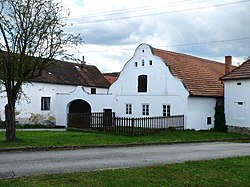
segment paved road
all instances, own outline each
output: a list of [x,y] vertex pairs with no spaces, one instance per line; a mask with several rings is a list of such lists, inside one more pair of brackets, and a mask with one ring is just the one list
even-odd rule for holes
[[173,163],[179,163],[191,160],[204,160],[227,157],[243,156],[250,155],[250,143],[228,143],[215,142],[211,143],[197,143],[164,145],[144,146],[126,147],[104,148],[94,148],[78,150],[62,151],[38,152],[22,152],[0,153],[0,178],[18,176],[32,175],[39,173],[60,173],[84,171],[88,171],[102,169],[117,168],[126,167],[143,166]]

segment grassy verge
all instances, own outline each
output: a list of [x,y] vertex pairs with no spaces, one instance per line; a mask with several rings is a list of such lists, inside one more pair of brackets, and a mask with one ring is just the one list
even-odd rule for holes
[[250,157],[240,157],[236,158],[223,159],[207,161],[191,161],[180,164],[176,164],[160,166],[136,168],[123,169],[89,172],[82,173],[62,174],[44,175],[40,175],[15,179],[0,180],[0,186],[10,187],[15,186],[37,186],[35,187],[44,186],[83,186],[114,187],[131,186],[135,187],[140,186],[146,187],[169,186],[209,186],[213,187],[248,186],[250,185]]
[[159,134],[147,135],[143,136],[129,137],[109,134],[99,133],[73,132],[68,131],[64,132],[58,132],[38,131],[40,132],[32,131],[17,131],[17,135],[18,139],[14,142],[9,143],[5,142],[5,132],[0,132],[0,148],[14,147],[37,146],[61,146],[84,145],[92,145],[115,144],[126,144],[137,143],[160,142],[173,142],[188,141],[203,140],[231,138],[250,138],[250,136],[245,135],[228,133],[211,131],[184,131],[164,132]]

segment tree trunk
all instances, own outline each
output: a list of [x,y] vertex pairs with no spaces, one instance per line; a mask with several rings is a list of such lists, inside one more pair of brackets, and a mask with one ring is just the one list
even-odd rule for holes
[[6,132],[6,141],[8,142],[16,140],[16,129],[15,112],[15,102],[7,102],[9,103],[5,105],[5,116]]

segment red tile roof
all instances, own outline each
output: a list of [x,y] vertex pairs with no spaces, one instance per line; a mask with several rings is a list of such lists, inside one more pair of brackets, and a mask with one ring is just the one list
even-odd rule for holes
[[107,81],[109,81],[110,84],[113,84],[118,78],[118,77],[106,75],[103,76],[105,77]]
[[53,67],[49,70],[43,71],[41,76],[35,79],[34,82],[52,83],[55,84],[76,85],[86,86],[93,87],[108,88],[111,84],[106,80],[102,74],[95,66],[83,64],[79,64],[68,62],[55,60],[53,63]]
[[166,64],[169,68],[173,75],[181,80],[186,88],[189,92],[191,96],[199,96],[214,97],[223,96],[223,85],[220,80],[220,77],[224,75],[225,71],[225,65],[222,63],[192,56],[184,54],[153,48],[152,49],[153,54],[160,57]]
[[250,79],[250,59],[248,60],[238,67],[233,70],[229,73],[221,78],[221,80],[227,80],[242,79]]
[[103,73],[103,74],[107,81],[109,81],[110,84],[112,84],[118,79],[120,72],[113,72],[111,73]]

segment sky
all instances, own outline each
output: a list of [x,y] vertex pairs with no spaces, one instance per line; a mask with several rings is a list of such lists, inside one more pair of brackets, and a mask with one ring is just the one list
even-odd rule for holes
[[77,48],[68,48],[69,52],[75,54],[76,58],[82,59],[83,55],[87,64],[94,65],[103,73],[121,71],[126,62],[132,57],[135,51],[136,47],[142,43],[146,43],[156,48],[187,54],[218,61],[224,62],[224,56],[231,55],[233,58],[233,65],[240,65],[250,54],[250,0],[165,0],[73,0],[61,0],[63,6],[69,9],[71,13],[68,19],[69,25],[65,31],[72,34],[80,34],[85,43],[84,45],[77,46]]

